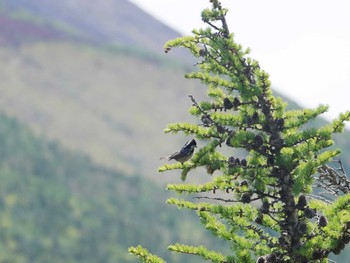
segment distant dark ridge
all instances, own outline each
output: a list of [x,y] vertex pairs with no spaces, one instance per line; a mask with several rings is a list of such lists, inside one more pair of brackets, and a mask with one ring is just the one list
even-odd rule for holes
[[24,42],[39,40],[52,41],[57,41],[66,40],[70,39],[70,36],[64,32],[47,25],[39,25],[25,21],[22,21],[0,13],[0,44],[15,45],[15,46]]
[[[66,0],[57,1],[37,0],[1,0],[0,5],[3,12],[10,14],[18,14],[27,13],[31,16],[50,25],[60,24],[64,28],[76,33],[76,36],[83,38],[91,42],[101,44],[112,44],[132,46],[136,46],[160,53],[162,52],[162,47],[166,41],[178,37],[180,34],[157,20],[127,0],[107,0],[97,3],[92,0],[78,0],[74,1]],[[45,30],[51,31],[50,27],[43,27],[37,26],[36,30],[29,28],[35,25],[26,25],[29,27],[26,32],[22,37],[26,37],[32,33],[49,39],[55,36],[60,37],[66,36],[63,32],[60,33],[54,30],[50,33]],[[22,28],[19,26],[14,28],[17,42],[21,37]]]

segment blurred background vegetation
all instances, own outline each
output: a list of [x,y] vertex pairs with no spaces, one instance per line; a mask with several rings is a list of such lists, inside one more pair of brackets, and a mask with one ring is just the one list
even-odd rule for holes
[[[125,0],[106,0],[100,3],[94,1],[0,0],[0,7],[0,251],[0,262],[136,262],[127,253],[127,246],[143,244],[153,252],[173,262],[198,262],[195,258],[179,257],[166,252],[167,245],[176,242],[198,245],[205,243],[217,247],[221,245],[212,240],[210,234],[201,229],[195,215],[164,205],[169,194],[165,190],[166,183],[179,181],[177,173],[157,174],[157,167],[161,165],[159,156],[169,154],[182,145],[188,138],[164,135],[162,131],[168,123],[180,121],[195,121],[188,116],[187,110],[191,104],[187,95],[191,93],[198,98],[204,98],[205,90],[199,83],[184,80],[183,73],[193,69],[194,63],[185,51],[175,51],[166,56],[161,48],[166,41],[180,35]],[[341,157],[346,167],[350,167],[350,135],[348,131],[336,138],[343,153]],[[189,180],[201,182],[207,178],[204,170],[190,176]],[[337,258],[339,262],[345,262],[350,253],[349,248],[346,254]],[[297,104],[289,100],[289,107],[298,108]],[[324,124],[325,120],[316,120],[314,125]]]

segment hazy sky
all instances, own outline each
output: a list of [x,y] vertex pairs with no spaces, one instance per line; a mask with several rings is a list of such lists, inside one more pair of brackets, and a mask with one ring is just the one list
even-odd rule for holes
[[[230,30],[235,33],[236,40],[245,47],[250,47],[252,51],[251,56],[260,62],[261,66],[269,73],[273,88],[308,107],[313,107],[323,103],[331,106],[328,116],[337,116],[340,111],[350,110],[350,0],[222,0],[223,6],[229,8],[228,19]],[[181,33],[189,34],[192,29],[204,26],[200,19],[200,10],[210,6],[209,0],[131,0],[143,9]]]

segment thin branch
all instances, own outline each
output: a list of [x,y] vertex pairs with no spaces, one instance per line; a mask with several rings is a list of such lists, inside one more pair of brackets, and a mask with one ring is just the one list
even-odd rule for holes
[[196,196],[192,198],[197,199],[206,199],[220,201],[229,203],[227,202],[242,202],[240,201],[231,199],[219,198],[205,196],[201,197],[200,196]]
[[321,192],[320,195],[329,194],[335,197],[338,197],[345,194],[350,193],[350,182],[347,178],[343,165],[340,159],[332,161],[339,164],[339,168],[334,168],[327,165],[323,165],[319,167],[317,171],[319,173],[313,178],[315,179],[314,188],[320,188],[326,191],[325,192]]
[[[189,96],[192,102],[193,102],[193,106],[200,110],[200,111],[203,115],[206,120],[207,120],[208,124],[209,125],[213,125],[219,130],[223,129],[223,131],[229,134],[231,134],[233,131],[219,124],[211,118],[211,116],[204,110],[202,108],[196,101],[192,95],[190,93]],[[220,138],[219,142],[220,144],[224,142],[225,140],[224,138]]]
[[[262,229],[257,227],[253,225],[249,225],[248,227],[247,225],[247,228],[253,231],[258,235],[259,235],[261,239],[264,239],[267,243],[269,245],[275,244],[274,243],[271,237],[270,236],[265,234]],[[260,243],[259,241],[258,243]]]
[[312,198],[317,199],[324,202],[328,204],[331,204],[332,202],[324,197],[323,197],[316,195],[312,194],[308,194],[307,196]]
[[220,28],[216,26],[212,23],[209,21],[205,21],[205,23],[206,23],[213,28],[218,31],[220,31]]
[[229,33],[229,28],[227,24],[227,23],[222,7],[221,3],[219,2],[217,7],[218,9],[219,11],[220,9],[221,14],[220,21],[221,19],[223,30],[224,28],[224,32],[226,39],[229,36],[230,32]]

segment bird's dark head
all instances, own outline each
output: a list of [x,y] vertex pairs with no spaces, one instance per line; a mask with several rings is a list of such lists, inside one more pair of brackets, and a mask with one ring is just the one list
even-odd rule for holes
[[187,143],[188,146],[192,146],[197,147],[197,144],[195,140],[193,139]]

